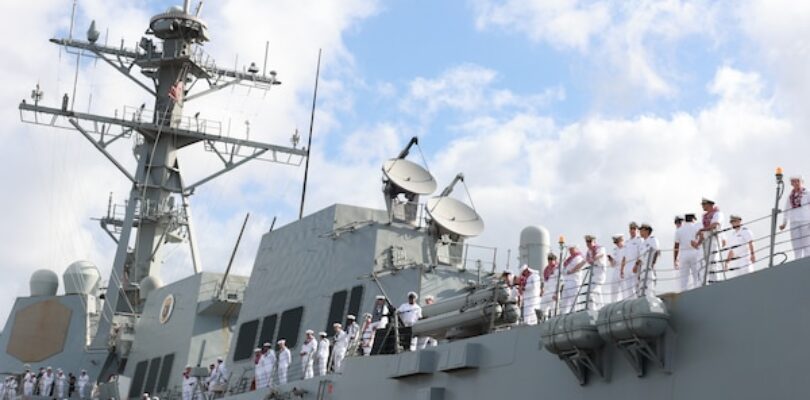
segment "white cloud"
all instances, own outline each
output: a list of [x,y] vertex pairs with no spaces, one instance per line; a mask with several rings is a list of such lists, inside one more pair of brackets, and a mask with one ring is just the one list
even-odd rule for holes
[[476,24],[479,29],[500,29],[525,35],[533,41],[547,43],[559,50],[574,49],[586,59],[587,79],[592,80],[595,87],[614,102],[618,97],[627,102],[637,97],[640,92],[649,98],[673,96],[677,94],[678,81],[683,73],[671,59],[677,44],[680,40],[693,35],[715,36],[717,6],[703,0],[625,1],[599,2],[568,0],[551,1],[539,0],[522,1],[512,0],[475,0]]

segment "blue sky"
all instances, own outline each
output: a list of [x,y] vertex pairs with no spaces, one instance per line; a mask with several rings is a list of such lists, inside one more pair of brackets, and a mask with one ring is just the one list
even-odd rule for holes
[[[188,109],[222,121],[251,119],[255,138],[285,145],[294,128],[307,132],[317,48],[325,49],[307,213],[337,202],[381,208],[380,164],[397,153],[412,135],[419,134],[428,164],[442,188],[457,172],[464,171],[475,204],[488,229],[473,242],[515,250],[520,229],[529,224],[546,226],[552,234],[578,238],[587,231],[603,238],[623,230],[628,220],[647,221],[657,226],[662,243],[671,243],[671,216],[696,209],[701,196],[717,196],[724,209],[752,218],[766,214],[772,205],[773,169],[778,164],[790,172],[807,173],[803,149],[810,145],[805,103],[810,92],[810,3],[757,0],[722,2],[691,0],[632,1],[533,0],[403,1],[347,0],[342,2],[236,0],[206,3],[203,17],[208,21],[212,39],[205,49],[227,66],[238,53],[240,62],[261,61],[265,40],[271,40],[271,63],[285,84],[265,97],[236,90],[224,92]],[[0,248],[16,278],[0,285],[5,292],[24,296],[29,272],[42,267],[60,271],[74,259],[89,259],[108,271],[114,248],[91,218],[104,212],[109,191],[122,199],[128,189],[124,181],[82,138],[18,123],[17,105],[39,79],[52,103],[69,86],[74,66],[46,39],[68,29],[71,1],[49,0],[43,2],[3,4],[0,11],[19,17],[2,28],[7,38],[29,31],[24,38],[0,44],[5,91],[1,98],[4,121],[13,121],[0,137],[1,178],[25,196],[5,196],[0,206],[12,212],[7,223],[19,229],[1,233]],[[260,238],[275,215],[282,224],[296,219],[302,170],[256,162],[199,190],[193,201],[205,267],[216,272],[225,266],[245,211],[254,216],[235,266],[237,273],[249,274]],[[124,36],[130,44],[142,35],[149,17],[172,4],[163,0],[126,3],[80,0],[76,31],[82,36],[91,18],[110,31],[111,43]],[[138,105],[146,99],[106,66],[86,63],[81,70],[79,98],[94,97],[93,111],[108,115],[123,104]],[[210,154],[192,150],[182,154],[191,176],[200,176],[214,165]],[[167,281],[189,274],[188,258],[179,252],[163,268]],[[124,160],[132,160],[128,142],[112,150]],[[0,316],[11,306],[0,302]]]

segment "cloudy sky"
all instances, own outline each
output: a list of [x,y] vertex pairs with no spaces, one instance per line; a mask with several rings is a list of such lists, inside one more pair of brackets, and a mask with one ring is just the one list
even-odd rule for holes
[[[653,223],[664,247],[671,247],[673,215],[698,210],[701,196],[715,197],[722,210],[751,219],[767,215],[773,205],[774,167],[783,166],[788,174],[807,173],[808,121],[806,110],[810,83],[810,3],[781,0],[706,1],[674,0],[593,1],[559,0],[374,1],[224,0],[206,2],[203,12],[213,40],[204,47],[221,65],[242,67],[254,60],[261,66],[266,40],[270,43],[269,65],[284,83],[269,93],[241,89],[225,90],[198,103],[189,103],[187,111],[231,126],[231,136],[244,136],[244,120],[251,123],[250,138],[287,145],[294,130],[307,131],[318,48],[324,52],[314,138],[308,214],[336,202],[383,208],[379,167],[414,135],[420,137],[427,164],[442,186],[463,171],[476,208],[486,222],[486,232],[472,242],[499,248],[501,267],[506,266],[506,249],[516,250],[520,230],[528,224],[546,226],[554,238],[561,234],[578,243],[587,231],[601,238],[624,231],[628,220]],[[0,68],[5,89],[0,94],[0,116],[5,123],[0,138],[3,222],[0,236],[4,280],[0,281],[0,316],[7,316],[15,296],[28,295],[28,275],[39,267],[61,272],[73,261],[87,258],[108,274],[115,247],[92,218],[105,215],[109,193],[120,203],[130,189],[121,175],[78,134],[20,123],[18,104],[39,81],[45,93],[44,102],[58,106],[63,93],[72,92],[77,59],[46,40],[69,34],[71,0],[3,1],[0,12],[11,16],[0,28]],[[282,225],[296,219],[303,168],[256,162],[202,187],[192,199],[204,270],[223,271],[245,213],[251,212],[250,224],[235,264],[236,273],[249,274],[260,237],[275,216]],[[96,19],[104,42],[133,46],[143,34],[150,16],[166,9],[171,2],[78,0],[75,35],[83,38],[91,19]],[[78,68],[76,109],[108,115],[148,101],[146,94],[103,63],[85,59]],[[185,150],[179,155],[192,181],[216,167],[216,157],[198,148]],[[193,272],[184,248],[169,253],[163,268],[163,280],[173,280]],[[110,150],[132,167],[131,140],[124,140]],[[756,234],[766,234],[766,223],[752,225]]]

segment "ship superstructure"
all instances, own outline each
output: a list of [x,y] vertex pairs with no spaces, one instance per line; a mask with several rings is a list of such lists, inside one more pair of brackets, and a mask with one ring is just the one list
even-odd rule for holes
[[[267,90],[280,83],[275,72],[260,71],[254,64],[242,71],[221,68],[202,52],[202,44],[208,40],[207,24],[186,3],[154,16],[136,50],[97,44],[99,34],[93,23],[84,42],[72,38],[52,40],[80,57],[101,58],[155,98],[154,110],[133,106],[112,117],[73,111],[66,96],[61,107],[42,106],[39,86],[19,107],[23,121],[78,131],[133,184],[124,206],[112,208],[99,222],[118,245],[111,274],[105,283],[94,264],[82,260],[69,266],[62,277],[65,294],[58,295],[59,277],[44,269],[31,275],[31,296],[17,299],[0,341],[0,364],[7,373],[53,365],[88,370],[98,398],[140,398],[146,393],[166,399],[183,398],[184,366],[192,367],[194,398],[285,399],[442,399],[513,397],[628,399],[639,398],[803,398],[802,377],[807,346],[794,339],[810,333],[803,307],[810,299],[803,285],[810,273],[806,258],[723,281],[723,270],[704,274],[694,290],[657,296],[648,288],[597,309],[592,302],[593,266],[588,266],[568,311],[556,306],[535,325],[521,323],[517,296],[499,277],[497,250],[470,242],[485,229],[460,173],[441,190],[427,167],[407,158],[419,145],[414,137],[399,154],[383,163],[381,172],[385,210],[337,203],[263,234],[250,276],[203,272],[194,236],[189,197],[205,183],[249,161],[262,160],[298,166],[309,156],[306,148],[273,145],[224,135],[219,123],[183,115],[184,103],[236,84]],[[391,321],[374,331],[367,357],[353,340],[343,369],[304,379],[305,356],[299,356],[305,330],[324,331],[331,339],[334,325],[385,308]],[[256,348],[283,339],[293,353],[285,383],[276,370],[271,373],[272,388],[255,388]],[[520,232],[518,263],[542,270],[552,250],[548,230],[530,225]],[[179,151],[200,142],[223,163],[219,170],[195,182],[184,182]],[[164,285],[158,278],[161,255],[169,246],[188,245],[196,274]],[[406,327],[395,309],[412,293],[437,300],[422,307],[423,318]],[[776,220],[783,184],[780,170],[769,236],[757,240],[769,268],[775,265]],[[127,170],[106,147],[133,136],[136,170]],[[226,383],[206,386],[210,365],[227,364]],[[439,345],[416,349],[411,337],[435,339]],[[643,282],[652,273],[653,253],[643,257]],[[703,254],[705,265],[719,264],[710,252]],[[548,285],[561,296],[559,275]],[[560,238],[560,259],[567,244]],[[659,279],[672,272],[660,268]]]

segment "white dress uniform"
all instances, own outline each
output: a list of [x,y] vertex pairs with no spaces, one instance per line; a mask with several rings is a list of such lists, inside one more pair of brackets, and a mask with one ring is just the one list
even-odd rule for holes
[[80,375],[77,380],[77,388],[79,395],[79,397],[84,399],[89,398],[90,394],[90,380],[88,375],[83,371]]
[[28,373],[23,379],[23,396],[29,397],[33,395],[36,379],[32,373]]
[[611,258],[606,279],[606,293],[602,293],[608,303],[612,303],[623,300],[624,296],[622,296],[622,280],[620,276],[621,263],[624,256],[624,245],[620,246],[614,246],[611,251]]
[[193,400],[197,384],[197,378],[183,373],[182,390],[182,400]]
[[590,291],[590,303],[585,306],[590,309],[597,310],[601,308],[605,303],[602,295],[606,277],[606,272],[608,260],[606,251],[604,247],[597,244],[592,249],[588,249],[586,256],[587,264],[591,265],[592,281],[592,286],[588,288]]
[[526,281],[523,293],[523,299],[522,316],[525,325],[536,325],[538,321],[537,320],[536,310],[540,309],[541,303],[541,283],[542,279],[539,271],[526,267],[530,273],[526,278]]
[[272,387],[273,381],[273,371],[275,367],[276,361],[276,356],[274,350],[269,349],[264,353],[263,353],[260,359],[259,364],[261,367],[262,376],[264,385],[260,386],[257,380],[257,388]]
[[[407,302],[399,306],[397,310],[404,327],[412,327],[418,320],[422,318],[422,308],[415,301],[413,305]],[[417,346],[417,342],[418,340],[417,336],[412,336],[410,347],[410,351],[415,351]]]
[[548,277],[542,276],[543,282],[543,291],[540,308],[544,316],[548,317],[548,316],[552,315],[555,304],[554,298],[557,288],[557,283],[560,269],[559,264],[556,264]]
[[730,232],[728,239],[728,244],[729,252],[733,254],[734,259],[729,262],[729,270],[727,274],[728,279],[753,272],[752,265],[750,261],[751,254],[750,253],[749,243],[753,240],[753,233],[746,227],[742,226]]
[[[709,280],[719,281],[724,279],[725,274],[723,271],[721,252],[722,244],[725,238],[721,233],[713,236],[707,232],[703,232],[704,238],[703,246],[702,250],[704,255],[708,253],[709,266],[704,266],[704,271],[715,271],[709,274]],[[724,217],[723,213],[718,209],[714,209],[710,219],[704,213],[704,228],[717,223],[716,231],[722,230]],[[705,262],[705,256],[703,261]]]
[[582,269],[576,272],[572,273],[575,267],[580,263],[585,261],[583,256],[580,253],[575,256],[565,259],[562,266],[563,272],[563,289],[561,293],[560,306],[560,313],[565,314],[573,311],[572,308],[575,304],[577,296],[582,280]]
[[278,363],[277,372],[279,384],[287,384],[287,377],[288,369],[292,359],[290,350],[285,347],[284,349],[279,351],[277,358],[277,365]]
[[324,334],[318,342],[317,352],[318,370],[318,375],[322,377],[326,376],[327,372],[328,362],[330,354],[330,348],[331,344]]
[[314,377],[314,370],[313,368],[315,353],[317,349],[317,342],[314,338],[309,340],[305,340],[300,349],[299,354],[301,357],[301,364],[303,379],[309,379]]
[[214,392],[223,392],[226,390],[228,381],[228,372],[227,368],[222,360],[218,358],[214,371],[212,382],[212,387]]
[[696,240],[697,233],[700,227],[696,222],[688,222],[684,221],[681,227],[676,230],[674,242],[678,244],[679,248],[679,253],[678,257],[679,265],[679,277],[680,291],[682,292],[698,286],[702,285],[702,277],[700,271],[701,252],[699,247],[692,246],[692,242]]
[[810,256],[810,192],[803,186],[799,192],[792,191],[786,197],[785,201],[783,223],[790,228],[790,235],[795,259],[799,259],[805,257]]
[[68,384],[67,377],[61,372],[59,372],[56,377],[55,384],[55,389],[54,394],[57,399],[64,399],[68,397]]
[[40,396],[49,397],[50,396],[54,381],[54,376],[52,372],[48,371],[41,378],[39,387],[40,391]]
[[[651,235],[643,241],[642,248],[642,267],[639,272],[639,294],[641,293],[641,289],[646,286],[645,294],[655,296],[655,273],[654,266],[652,263],[655,258],[655,254],[659,251],[660,247],[658,239],[655,236]],[[649,265],[649,271],[646,270]]]
[[341,372],[342,368],[342,364],[349,346],[349,336],[343,329],[336,331],[334,338],[333,357],[333,371],[337,373]]
[[624,258],[625,262],[624,273],[624,279],[622,282],[622,293],[625,298],[630,298],[638,296],[638,272],[633,272],[633,269],[637,261],[641,259],[641,255],[643,240],[639,235],[626,240],[625,245]]

